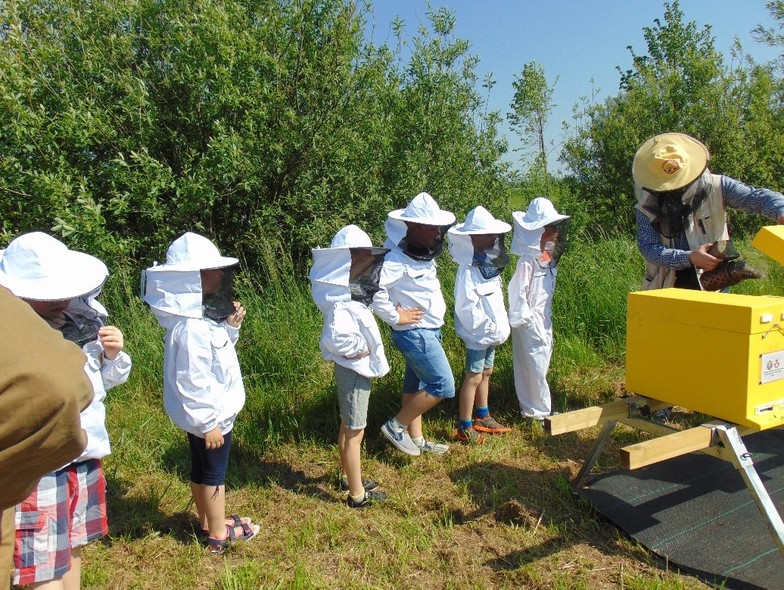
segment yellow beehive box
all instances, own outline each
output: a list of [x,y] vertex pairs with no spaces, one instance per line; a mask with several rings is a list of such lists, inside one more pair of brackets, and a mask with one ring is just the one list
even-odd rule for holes
[[628,299],[627,324],[626,387],[629,391],[706,414],[730,422],[761,430],[784,424],[784,298],[674,289],[630,293]]
[[784,226],[780,225],[774,226],[766,226],[761,228],[752,242],[752,245],[758,250],[766,254],[781,264],[784,264]]

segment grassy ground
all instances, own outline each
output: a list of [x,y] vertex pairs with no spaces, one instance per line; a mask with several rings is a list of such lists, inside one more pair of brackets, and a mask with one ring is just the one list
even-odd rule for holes
[[[227,481],[229,510],[251,516],[262,525],[261,537],[235,547],[223,558],[209,555],[193,534],[197,525],[188,487],[189,458],[185,435],[170,423],[161,404],[162,333],[133,292],[135,277],[113,277],[103,300],[124,332],[135,365],[130,382],[109,392],[108,421],[114,452],[104,461],[109,485],[110,537],[85,550],[83,587],[112,589],[399,588],[586,588],[672,589],[708,587],[695,579],[672,571],[601,518],[570,491],[569,483],[597,434],[594,429],[553,438],[518,417],[512,382],[511,345],[500,347],[491,392],[491,407],[498,418],[514,427],[512,433],[475,448],[455,445],[447,456],[410,459],[386,446],[378,432],[383,421],[398,410],[403,360],[390,344],[391,374],[374,382],[364,457],[365,474],[380,480],[391,499],[364,511],[349,510],[337,488],[338,472],[335,440],[339,421],[330,367],[317,356],[321,321],[302,279],[283,269],[273,284],[259,285],[245,277],[239,289],[249,313],[239,347],[249,399],[237,422]],[[550,375],[556,408],[562,411],[610,400],[622,393],[626,293],[638,286],[642,265],[632,241],[618,240],[596,245],[573,243],[561,264],[555,309],[557,342]],[[426,435],[451,443],[458,405],[452,399],[425,416]],[[444,344],[456,375],[461,375],[463,349],[447,319]],[[781,293],[782,278],[775,268],[772,278],[742,287],[753,292]],[[445,260],[439,267],[449,306],[454,268]],[[600,459],[597,470],[616,468],[617,440]],[[638,435],[622,430],[617,437],[626,444]],[[753,261],[764,268],[766,261],[750,252]]]

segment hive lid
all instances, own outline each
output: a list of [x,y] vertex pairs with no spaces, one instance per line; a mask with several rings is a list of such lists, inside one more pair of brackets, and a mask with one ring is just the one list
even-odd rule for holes
[[763,226],[752,241],[752,246],[758,250],[766,254],[779,263],[784,265],[784,225]]

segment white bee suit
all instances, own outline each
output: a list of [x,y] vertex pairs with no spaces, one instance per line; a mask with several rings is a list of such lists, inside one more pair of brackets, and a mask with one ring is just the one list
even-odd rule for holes
[[448,245],[451,256],[459,264],[454,288],[455,306],[455,331],[469,350],[483,350],[502,344],[509,337],[510,329],[503,297],[503,288],[500,275],[488,279],[484,277],[479,267],[474,264],[475,250],[470,234],[494,233],[501,234],[512,229],[508,224],[495,220],[483,207],[477,207],[473,212],[486,213],[485,218],[478,214],[470,214],[465,223],[448,230]]
[[352,300],[349,282],[352,259],[351,248],[373,248],[370,239],[358,226],[348,225],[335,235],[330,248],[313,249],[313,263],[309,275],[312,297],[325,318],[320,343],[321,354],[324,359],[352,370],[365,377],[380,377],[388,373],[389,369],[380,333],[371,309],[360,301]]
[[167,263],[146,269],[145,275],[144,299],[161,326],[166,330],[164,356],[164,409],[175,424],[187,432],[203,438],[206,434],[218,426],[223,435],[231,431],[237,415],[244,405],[245,392],[235,346],[240,331],[226,322],[216,322],[203,316],[201,270],[230,267],[237,264],[238,259],[221,256],[215,246],[204,237],[191,233],[186,233],[172,243],[167,254]]
[[519,256],[516,268],[508,288],[509,318],[513,351],[513,367],[516,392],[523,416],[542,419],[551,413],[551,396],[547,378],[553,346],[553,337],[551,317],[551,305],[555,287],[557,270],[551,263],[542,261],[541,239],[547,224],[567,218],[565,215],[557,215],[550,204],[550,214],[532,222],[530,218],[531,207],[525,216],[520,212],[513,212],[514,230],[511,252]]

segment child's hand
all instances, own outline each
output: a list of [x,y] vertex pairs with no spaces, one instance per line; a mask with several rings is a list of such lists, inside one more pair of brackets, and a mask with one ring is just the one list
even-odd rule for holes
[[233,314],[229,315],[227,319],[227,323],[233,327],[238,328],[240,327],[244,318],[246,314],[246,310],[239,302],[235,301],[233,303],[235,310]]
[[214,429],[206,433],[205,434],[205,445],[207,450],[216,449],[224,445],[224,438],[219,427],[215,427]]
[[99,341],[103,347],[103,353],[105,358],[109,360],[114,360],[124,348],[124,340],[122,332],[117,327],[108,325],[100,327],[98,333],[99,337]]
[[401,304],[397,304],[396,309],[399,315],[399,319],[397,325],[405,325],[419,322],[424,316],[424,311],[419,308],[411,308],[409,309],[403,308]]

